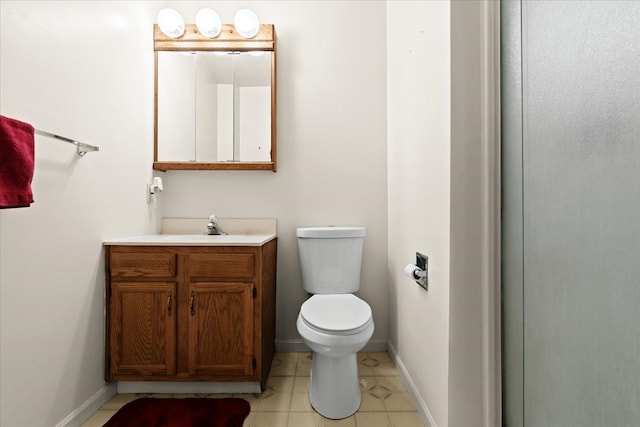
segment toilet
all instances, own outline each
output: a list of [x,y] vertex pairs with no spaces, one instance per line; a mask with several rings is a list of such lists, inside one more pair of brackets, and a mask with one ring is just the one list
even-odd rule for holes
[[297,329],[306,344],[313,352],[309,394],[311,404],[318,413],[327,418],[338,419],[349,417],[359,409],[361,400],[356,355],[366,344],[373,334],[374,326],[371,309],[367,303],[353,294],[359,290],[363,244],[366,231],[364,227],[307,227],[296,230],[300,257],[303,288],[312,296],[302,304],[297,321]]

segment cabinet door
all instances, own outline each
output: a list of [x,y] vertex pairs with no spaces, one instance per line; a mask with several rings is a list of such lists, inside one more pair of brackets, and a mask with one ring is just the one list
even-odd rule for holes
[[201,282],[190,284],[189,291],[189,375],[250,376],[254,372],[253,331],[253,283]]
[[113,282],[111,290],[110,319],[110,354],[111,364],[110,369],[111,379],[116,379],[120,376],[149,375],[174,375],[176,371],[176,284],[172,282]]

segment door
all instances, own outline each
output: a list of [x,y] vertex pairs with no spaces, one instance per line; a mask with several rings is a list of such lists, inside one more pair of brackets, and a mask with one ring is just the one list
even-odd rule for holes
[[253,324],[254,284],[249,282],[192,282],[189,286],[189,357],[189,375],[250,376],[254,373]]
[[110,312],[110,354],[111,365],[109,370],[112,380],[139,375],[174,375],[176,371],[176,282],[135,282],[112,282]]
[[634,1],[502,1],[503,219],[503,350],[504,420],[507,427],[637,426],[640,419],[640,30],[640,2]]

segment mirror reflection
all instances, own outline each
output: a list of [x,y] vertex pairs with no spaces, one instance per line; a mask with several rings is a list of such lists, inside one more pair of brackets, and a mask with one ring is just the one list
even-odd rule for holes
[[157,57],[157,162],[269,162],[271,158],[272,86],[272,51],[159,51]]

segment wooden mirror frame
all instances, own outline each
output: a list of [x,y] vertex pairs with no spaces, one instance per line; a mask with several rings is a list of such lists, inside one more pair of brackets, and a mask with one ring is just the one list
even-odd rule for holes
[[[154,156],[153,169],[161,171],[174,170],[270,170],[276,173],[276,156],[277,152],[276,135],[277,120],[276,83],[276,36],[274,24],[261,24],[259,32],[254,38],[246,39],[237,34],[233,24],[223,24],[221,33],[215,38],[208,38],[198,32],[195,24],[185,24],[185,34],[176,39],[170,38],[163,33],[155,23],[154,28]],[[248,162],[239,161],[211,162],[158,161],[158,51],[272,51],[271,78],[271,161],[265,162],[252,161]]]

